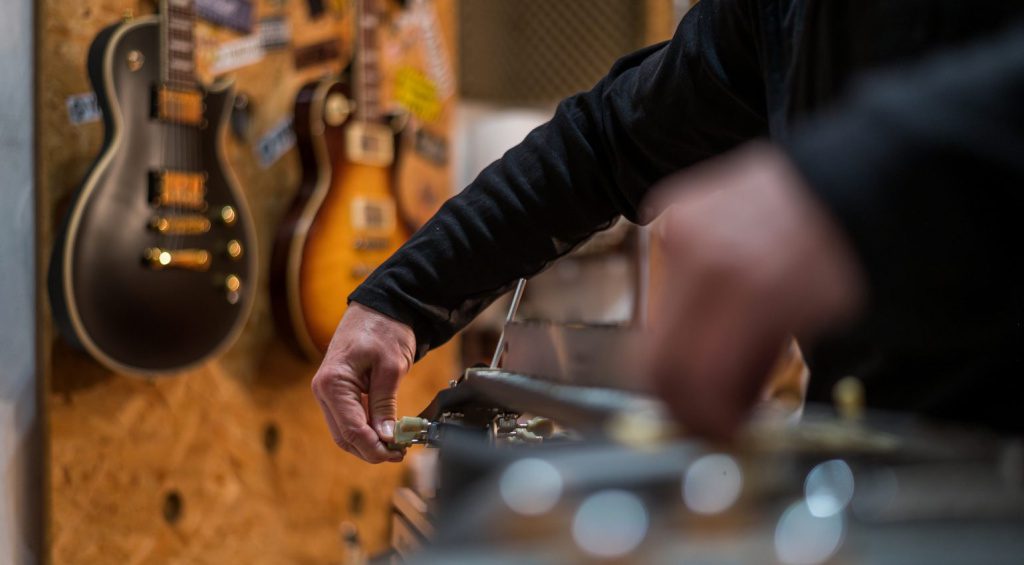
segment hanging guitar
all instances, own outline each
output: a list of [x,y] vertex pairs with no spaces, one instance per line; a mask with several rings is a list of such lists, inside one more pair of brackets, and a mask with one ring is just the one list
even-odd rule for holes
[[353,60],[341,78],[324,79],[301,87],[295,103],[294,125],[303,174],[299,191],[279,230],[272,255],[271,292],[274,317],[280,332],[312,360],[320,360],[347,306],[346,296],[400,246],[407,234],[397,220],[396,206],[391,194],[397,135],[391,118],[381,110],[381,75],[378,30],[383,14],[377,0],[356,0],[356,44]]
[[64,335],[108,367],[121,371],[154,374],[183,369],[206,360],[228,346],[240,332],[252,308],[256,275],[255,237],[247,205],[226,163],[221,143],[234,94],[228,82],[220,82],[208,88],[200,84],[195,71],[194,0],[162,0],[160,16],[146,17],[108,27],[96,37],[89,51],[88,70],[104,117],[105,137],[102,153],[74,197],[51,258],[48,287],[55,318]]

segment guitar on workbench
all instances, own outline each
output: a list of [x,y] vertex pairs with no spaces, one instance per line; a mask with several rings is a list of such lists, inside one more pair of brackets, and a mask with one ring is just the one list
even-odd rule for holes
[[271,269],[271,294],[274,317],[280,332],[312,360],[320,360],[347,306],[347,295],[400,246],[407,234],[397,220],[396,206],[391,191],[397,134],[393,120],[381,110],[381,55],[378,32],[383,15],[378,0],[356,0],[356,44],[353,60],[341,77],[316,81],[301,87],[296,99],[294,125],[304,175],[297,195],[275,238]]
[[88,54],[88,70],[104,117],[105,135],[103,150],[73,198],[52,255],[49,276],[49,294],[57,323],[66,337],[111,369],[153,375],[183,369],[201,362],[227,347],[239,334],[252,308],[257,268],[253,224],[243,195],[225,162],[222,140],[234,96],[230,83],[222,81],[206,88],[196,75],[193,0],[161,0],[162,15],[139,18],[106,28],[94,41]]

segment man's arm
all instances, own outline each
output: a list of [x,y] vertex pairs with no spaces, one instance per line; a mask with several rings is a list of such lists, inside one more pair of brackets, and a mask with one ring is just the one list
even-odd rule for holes
[[881,338],[902,347],[926,352],[940,346],[972,349],[1008,336],[1020,314],[1011,297],[1019,286],[1021,247],[1020,227],[1024,198],[1024,27],[1018,26],[1002,36],[866,79],[835,112],[805,125],[787,144],[787,152],[816,195],[825,203],[852,242],[868,277],[872,331]]
[[[952,352],[969,354],[981,364],[994,356],[1019,354],[1024,332],[1021,325],[1021,216],[1024,211],[1024,28],[1010,34],[870,78],[830,115],[811,120],[786,143],[786,153],[774,146],[751,146],[677,176],[665,184],[675,196],[658,232],[664,236],[671,291],[660,304],[651,369],[657,389],[689,431],[728,437],[744,419],[782,342],[793,333],[810,339],[866,308],[872,340],[885,347],[929,359]],[[1013,372],[997,376],[1014,383],[1019,378]]]
[[751,22],[745,14],[745,0],[700,3],[685,17],[672,42],[637,52],[619,61],[592,90],[562,101],[554,117],[479,175],[463,192],[449,201],[432,220],[349,297],[414,328],[418,357],[447,340],[520,277],[533,275],[623,214],[635,220],[637,206],[651,184],[671,173],[766,132],[764,93]]
[[700,3],[686,16],[672,41],[625,57],[592,90],[563,101],[554,118],[489,167],[468,188],[445,204],[435,217],[349,297],[351,302],[312,385],[336,444],[371,463],[401,459],[401,453],[387,451],[383,442],[393,438],[396,384],[414,359],[444,342],[520,277],[534,274],[622,214],[632,218],[648,187],[669,173],[719,153],[766,132],[764,90],[757,54],[757,38],[747,7],[750,0],[723,0]]

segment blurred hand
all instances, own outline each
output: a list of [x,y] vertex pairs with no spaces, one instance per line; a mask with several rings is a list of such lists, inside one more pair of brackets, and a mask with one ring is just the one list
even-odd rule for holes
[[662,396],[677,419],[692,433],[718,438],[730,437],[747,415],[790,335],[809,337],[857,313],[863,295],[860,270],[842,234],[781,151],[767,144],[755,144],[664,181],[644,206],[648,217],[665,210],[654,226],[664,252],[664,271],[652,323],[653,337],[650,373],[655,391]]
[[414,361],[415,339],[412,329],[408,326],[354,302],[349,306],[337,328],[321,366],[312,380],[312,390],[320,405],[335,443],[343,449],[371,463],[401,461],[405,453],[387,449],[384,442],[393,440],[397,408],[396,393],[399,379],[407,373]]

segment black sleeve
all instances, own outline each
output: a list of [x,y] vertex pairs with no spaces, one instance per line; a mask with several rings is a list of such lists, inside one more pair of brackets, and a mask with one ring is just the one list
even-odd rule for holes
[[947,348],[978,351],[1021,340],[1022,241],[1024,178],[1024,28],[1018,27],[1003,36],[866,79],[833,113],[805,125],[787,143],[790,155],[811,186],[844,227],[865,268],[869,280],[870,305],[867,323],[884,343],[910,351],[933,352]]
[[551,121],[530,133],[525,140],[487,168],[464,191],[447,202],[437,214],[348,298],[410,325],[416,334],[418,357],[443,343],[523,276],[532,276],[622,215],[635,220],[637,207],[648,187],[667,174],[767,132],[764,94],[752,22],[746,15],[746,0],[701,2],[686,15],[672,40],[622,58],[593,89],[562,101]]

